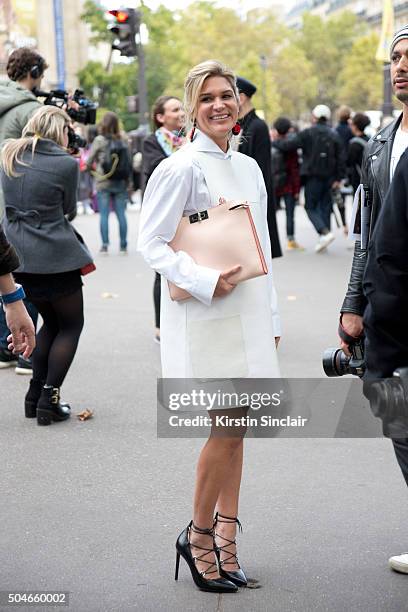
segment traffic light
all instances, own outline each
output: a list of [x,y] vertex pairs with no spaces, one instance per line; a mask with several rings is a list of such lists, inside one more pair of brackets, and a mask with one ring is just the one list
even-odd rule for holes
[[115,21],[112,25],[108,26],[115,38],[112,43],[112,49],[119,50],[122,56],[133,57],[137,55],[137,48],[135,40],[135,36],[139,29],[139,14],[135,9],[127,8],[126,9],[110,10],[107,12],[115,17]]

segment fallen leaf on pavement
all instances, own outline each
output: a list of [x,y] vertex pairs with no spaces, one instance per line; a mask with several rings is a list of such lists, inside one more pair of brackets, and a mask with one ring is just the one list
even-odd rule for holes
[[80,421],[84,421],[89,419],[93,417],[93,411],[87,409],[77,414],[77,416]]

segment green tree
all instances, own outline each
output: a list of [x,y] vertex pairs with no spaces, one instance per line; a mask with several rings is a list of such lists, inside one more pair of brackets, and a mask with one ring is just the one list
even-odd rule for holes
[[81,15],[81,19],[87,23],[90,27],[91,32],[90,41],[91,43],[96,44],[103,42],[111,42],[111,35],[107,28],[108,23],[105,17],[106,10],[105,12],[94,0],[85,0],[83,13]]
[[134,95],[137,84],[137,75],[136,66],[134,62],[127,64],[122,63],[113,65],[111,73],[109,75],[100,62],[90,61],[78,74],[79,79],[86,95],[92,98],[102,90],[104,92],[102,101],[99,95],[99,102],[102,107],[110,109],[118,114],[126,130],[135,129],[138,125],[136,115],[127,112],[126,96]]
[[379,109],[382,102],[383,73],[382,64],[375,59],[375,56],[379,41],[378,34],[374,32],[365,36],[358,38],[354,43],[350,52],[346,57],[343,68],[339,75],[339,81],[338,102],[347,104],[357,110]]
[[321,17],[307,13],[303,17],[303,24],[296,40],[297,45],[302,49],[307,59],[312,63],[314,75],[318,78],[316,96],[314,100],[310,100],[311,104],[324,103],[332,107],[336,106],[338,102],[339,76],[343,68],[345,60],[350,52],[354,42],[361,33],[362,26],[353,13],[345,11],[339,15],[324,21]]

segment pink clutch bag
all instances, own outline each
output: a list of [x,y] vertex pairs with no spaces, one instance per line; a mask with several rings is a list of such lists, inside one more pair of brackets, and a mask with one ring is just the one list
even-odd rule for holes
[[[182,218],[173,239],[168,245],[176,252],[183,251],[189,254],[197,264],[221,271],[231,268],[236,265],[241,265],[242,269],[230,278],[236,283],[267,274],[268,270],[248,203],[227,202],[223,200],[218,206]],[[189,299],[191,295],[185,290],[168,281],[171,300],[178,301]]]

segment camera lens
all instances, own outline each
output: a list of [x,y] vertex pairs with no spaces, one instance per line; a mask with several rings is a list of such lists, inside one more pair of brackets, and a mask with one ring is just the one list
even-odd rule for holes
[[350,358],[339,348],[329,348],[324,351],[322,361],[323,368],[326,376],[331,377],[336,377],[345,375],[350,373],[348,365],[349,365]]

